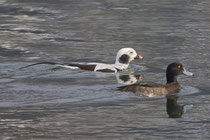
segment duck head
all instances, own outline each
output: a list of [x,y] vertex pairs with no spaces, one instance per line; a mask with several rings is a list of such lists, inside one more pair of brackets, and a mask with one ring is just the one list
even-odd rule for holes
[[167,81],[167,83],[176,82],[177,80],[177,76],[183,74],[189,76],[193,76],[193,73],[190,72],[185,69],[182,64],[178,63],[172,63],[168,65],[166,73]]
[[140,55],[138,55],[136,51],[132,48],[123,48],[119,50],[117,54],[115,64],[122,65],[122,64],[125,65],[129,65],[129,63],[135,59],[142,59],[144,58]]

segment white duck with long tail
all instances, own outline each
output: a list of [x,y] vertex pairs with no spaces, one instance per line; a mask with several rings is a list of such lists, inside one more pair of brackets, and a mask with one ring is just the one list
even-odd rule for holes
[[135,59],[142,59],[144,58],[140,55],[138,55],[136,51],[132,48],[123,48],[119,50],[117,54],[116,59],[114,64],[96,63],[75,63],[63,64],[51,62],[41,62],[29,65],[21,68],[21,69],[36,65],[43,64],[47,64],[54,65],[67,68],[75,69],[79,69],[92,71],[99,72],[115,72],[122,71],[127,69],[131,61],[133,61]]

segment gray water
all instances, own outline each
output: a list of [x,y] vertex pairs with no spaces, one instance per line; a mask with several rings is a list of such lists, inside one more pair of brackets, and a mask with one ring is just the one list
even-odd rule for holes
[[[0,139],[4,140],[21,139],[79,139],[96,139],[119,140],[126,139],[210,139],[210,102],[209,88],[210,78],[210,1],[198,0],[131,0],[56,0],[0,0],[0,7],[0,133]],[[184,105],[185,112],[178,118],[169,118],[166,109],[166,97],[151,97],[137,96],[132,93],[119,92],[115,88],[124,84],[118,80],[120,75],[112,74],[105,74],[79,70],[73,70],[45,65],[40,65],[21,70],[19,68],[35,62],[47,61],[67,63],[72,62],[99,62],[114,63],[117,51],[123,47],[132,47],[145,58],[140,61],[131,62],[130,70],[119,74],[126,76],[143,75],[142,81],[150,81],[160,83],[165,83],[165,70],[168,64],[177,61],[182,63],[189,71],[193,72],[195,76],[191,77],[180,76],[178,80],[182,86],[177,94],[178,100],[178,105]]]

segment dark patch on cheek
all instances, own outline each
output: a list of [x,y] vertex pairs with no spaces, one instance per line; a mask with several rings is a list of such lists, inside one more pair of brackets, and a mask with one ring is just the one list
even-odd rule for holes
[[130,79],[129,75],[122,75],[119,77],[122,81],[126,82],[130,80]]
[[129,62],[130,57],[127,55],[126,54],[122,55],[119,59],[119,62],[123,64],[128,64]]

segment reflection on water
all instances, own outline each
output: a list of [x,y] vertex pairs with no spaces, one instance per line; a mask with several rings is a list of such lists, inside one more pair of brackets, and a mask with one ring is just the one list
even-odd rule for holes
[[166,98],[167,99],[166,106],[167,114],[168,114],[170,118],[179,118],[183,115],[184,109],[184,105],[181,105],[177,103],[179,96],[175,95],[167,95]]
[[188,105],[181,105],[176,102],[178,102],[178,98],[181,96],[176,94],[178,93],[174,93],[172,94],[168,94],[166,97],[167,101],[166,102],[166,108],[167,114],[168,114],[170,118],[178,118],[182,117],[183,114],[192,109],[193,105],[192,104]]
[[[109,139],[159,139],[163,140],[172,139],[209,139],[210,133],[209,103],[210,63],[210,37],[209,33],[210,29],[210,1],[196,0],[154,0],[150,1],[146,0],[133,1],[129,0],[112,0],[106,1],[97,0],[0,0],[0,113],[0,140],[19,139],[35,139],[39,140],[52,139],[104,140]],[[182,86],[178,94],[181,98],[180,103],[193,105],[193,109],[186,113],[179,119],[170,119],[166,113],[166,104],[168,103],[170,110],[174,110],[177,114],[182,106],[177,103],[176,97],[169,98],[169,102],[163,97],[150,98],[117,91],[116,88],[122,84],[129,84],[140,80],[138,74],[145,75],[142,80],[165,84],[165,69],[169,63],[176,61],[181,62],[196,75],[192,78],[180,78],[179,81]],[[131,47],[144,56],[144,61],[131,63],[131,73],[121,73],[117,75],[104,75],[96,73],[63,69],[54,69],[49,66],[34,67],[23,71],[17,69],[31,63],[44,61],[69,63],[70,62],[95,62],[100,59],[102,63],[114,63],[116,52],[122,47]],[[184,106],[184,111],[189,108],[192,106]]]
[[116,78],[118,83],[121,84],[128,85],[133,84],[139,81],[140,80],[142,80],[143,76],[139,74],[133,75],[135,74],[130,73],[126,75],[125,74],[117,73],[116,74]]

